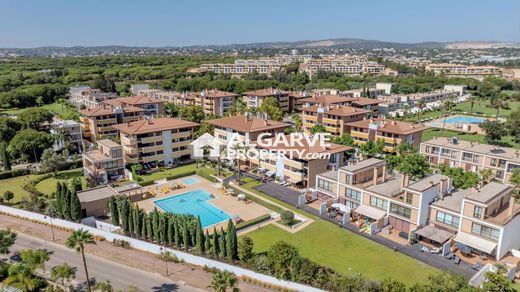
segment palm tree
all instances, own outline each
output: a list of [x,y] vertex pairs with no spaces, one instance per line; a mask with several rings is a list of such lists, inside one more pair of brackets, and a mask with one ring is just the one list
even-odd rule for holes
[[92,244],[96,244],[94,240],[93,235],[86,230],[81,229],[74,231],[71,235],[67,240],[66,244],[68,248],[75,249],[77,253],[81,253],[82,258],[85,272],[87,281],[87,288],[89,292],[91,291],[90,279],[88,274],[88,270],[84,251],[85,245]]
[[8,276],[3,282],[2,286],[5,287],[12,286],[21,287],[23,291],[36,291],[41,283],[34,275],[32,268],[22,263],[18,263],[13,265],[9,267],[8,272]]
[[404,118],[404,120],[406,120],[409,109],[410,111],[410,106],[409,104],[405,104],[403,108],[404,110],[403,114]]
[[62,128],[61,127],[57,127],[56,129],[55,127],[52,137],[56,144],[61,148],[62,148],[65,146],[65,142],[69,139],[70,135],[70,133]]
[[484,183],[485,184],[489,183],[493,176],[493,173],[491,169],[487,168],[486,169],[482,169],[480,172],[481,179]]
[[217,161],[217,176],[220,177],[221,175],[221,166],[222,160],[221,162],[221,157],[225,152],[227,149],[228,148],[223,145],[219,145]]
[[225,292],[227,288],[232,288],[234,292],[239,290],[236,287],[238,283],[238,281],[235,275],[229,271],[225,270],[226,271],[219,271],[213,274],[213,278],[211,284],[207,287],[213,289],[217,292]]
[[478,96],[472,95],[466,100],[470,103],[470,113],[473,114],[473,109],[475,104],[479,104],[480,99],[479,98]]
[[70,280],[75,278],[75,272],[76,274],[75,268],[74,268],[70,266],[66,263],[63,264],[55,266],[51,269],[51,279],[54,281],[58,281],[60,282],[62,286],[67,286]]
[[417,114],[417,118],[420,119],[420,115],[422,114],[422,110],[426,107],[426,104],[424,100],[422,99],[418,101],[416,105],[419,110],[418,110]]
[[238,184],[242,183],[241,182],[241,175],[240,160],[239,153],[244,147],[239,143],[234,143],[236,144],[232,145],[232,149],[234,150],[235,154],[235,159],[237,170],[237,176]]
[[489,106],[496,109],[496,116],[498,119],[499,115],[499,111],[502,109],[506,109],[508,108],[508,104],[507,100],[508,96],[504,94],[500,94],[495,96],[490,99],[490,104]]
[[295,114],[293,115],[292,116],[292,120],[294,124],[295,132],[299,132],[301,129],[302,123],[302,119],[300,115],[299,114]]
[[[452,112],[450,111],[455,107],[455,103],[450,99],[446,99],[442,105],[442,109],[448,113],[448,114]],[[444,117],[443,126],[443,131],[445,130],[445,126],[447,117],[449,115],[445,115]]]

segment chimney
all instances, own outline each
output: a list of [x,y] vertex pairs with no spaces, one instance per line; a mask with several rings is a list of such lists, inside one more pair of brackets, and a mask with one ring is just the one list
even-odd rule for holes
[[377,167],[374,167],[373,170],[373,185],[377,185],[377,174],[378,170],[377,172]]
[[386,165],[387,164],[383,165],[383,171],[382,182],[385,182],[386,180],[386,174],[387,176],[386,169]]
[[439,194],[441,198],[443,198],[445,193],[446,193],[447,189],[447,184],[445,179],[441,179],[440,181],[439,188]]
[[508,217],[512,216],[513,214],[515,203],[515,197],[511,196],[510,198],[508,210]]
[[403,188],[407,186],[408,186],[409,181],[408,174],[402,174],[401,181],[401,188]]
[[268,121],[266,120],[262,121],[264,122],[264,126],[268,126]]

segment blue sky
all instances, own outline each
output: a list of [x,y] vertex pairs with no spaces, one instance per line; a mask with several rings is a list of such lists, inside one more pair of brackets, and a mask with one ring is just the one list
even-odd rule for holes
[[520,41],[520,0],[298,0],[209,0],[205,1],[189,0],[148,0],[0,0],[0,47],[30,47],[50,45],[61,46],[87,45],[178,46],[202,44],[222,44],[273,41],[289,41],[347,37],[403,42],[474,40]]

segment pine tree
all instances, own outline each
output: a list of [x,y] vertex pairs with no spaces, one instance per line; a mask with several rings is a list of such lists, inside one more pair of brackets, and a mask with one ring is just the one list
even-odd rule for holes
[[206,254],[209,254],[211,251],[211,243],[208,231],[207,229],[204,237],[205,241],[204,239],[204,249]]
[[77,222],[79,222],[82,218],[83,216],[82,212],[81,203],[77,194],[75,190],[72,190],[71,193],[71,206],[70,204],[71,219]]
[[174,243],[175,247],[180,248],[181,242],[181,230],[180,226],[176,217],[174,217],[174,221],[173,223],[175,231],[174,238]]
[[159,213],[156,207],[153,211],[152,214],[152,234],[153,240],[158,241],[159,241]]
[[70,190],[67,188],[66,184],[63,184],[64,190],[65,188],[64,198],[62,208],[63,219],[70,220],[71,218],[71,208],[70,210],[71,202],[71,198],[72,194]]
[[117,206],[116,198],[113,196],[111,196],[108,205],[111,216],[111,221],[113,225],[118,226],[120,225],[119,216]]
[[227,243],[226,242],[226,235],[222,227],[221,228],[219,239],[219,257],[223,259],[224,258],[226,258],[227,254],[226,247]]
[[183,237],[182,235],[184,248],[187,252],[190,246],[190,235],[186,221],[184,221],[183,224]]
[[219,254],[219,245],[218,234],[216,228],[217,227],[214,227],[212,237],[213,240],[211,254],[212,252],[212,256],[216,258]]
[[204,243],[204,231],[203,231],[200,219],[200,216],[199,216],[196,221],[196,227],[195,225],[196,231],[195,229],[196,241],[195,239],[196,245],[196,249],[199,254],[202,254],[204,251],[205,246]]

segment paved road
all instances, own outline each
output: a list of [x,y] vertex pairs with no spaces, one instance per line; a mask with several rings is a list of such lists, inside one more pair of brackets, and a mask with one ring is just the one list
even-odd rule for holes
[[[203,290],[184,285],[180,285],[171,280],[157,274],[147,272],[139,270],[106,260],[92,255],[86,254],[86,258],[89,270],[89,274],[92,282],[97,282],[109,280],[115,290],[121,289],[123,290],[131,286],[136,287],[144,291],[182,291],[191,292]],[[76,252],[61,245],[50,242],[45,242],[41,239],[19,233],[15,245],[11,248],[11,252],[27,249],[45,249],[52,253],[49,261],[46,265],[47,270],[56,265],[66,262],[70,265],[77,268],[76,276],[76,280],[83,281],[86,279],[81,258]]]

